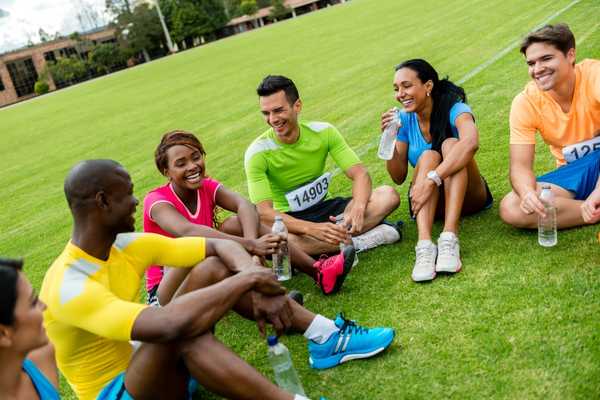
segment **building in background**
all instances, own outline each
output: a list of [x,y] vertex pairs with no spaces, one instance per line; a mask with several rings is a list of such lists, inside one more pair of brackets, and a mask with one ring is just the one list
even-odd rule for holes
[[[35,46],[18,49],[0,55],[0,107],[30,98],[35,96],[34,86],[39,77],[45,70],[48,62],[53,62],[62,57],[78,57],[82,59],[87,59],[90,49],[98,44],[116,42],[115,29],[105,27],[79,34],[79,39],[71,38],[63,38],[41,43]],[[51,91],[64,86],[61,82],[55,82],[48,73],[47,81]]]

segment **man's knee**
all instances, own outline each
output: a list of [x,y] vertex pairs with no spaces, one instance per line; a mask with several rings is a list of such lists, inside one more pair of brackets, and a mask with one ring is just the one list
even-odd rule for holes
[[521,210],[519,206],[520,204],[520,199],[517,194],[512,191],[501,200],[499,207],[499,214],[502,221],[508,224],[518,228],[525,228],[529,227],[526,221],[526,216]]
[[212,284],[219,282],[231,276],[231,272],[229,270],[218,257],[213,256],[205,259],[195,267],[192,270],[189,277],[192,287],[195,283],[204,282],[209,282]]
[[373,193],[377,202],[387,209],[391,211],[395,209],[399,206],[400,202],[400,197],[396,190],[391,186],[387,185],[383,185],[375,189]]

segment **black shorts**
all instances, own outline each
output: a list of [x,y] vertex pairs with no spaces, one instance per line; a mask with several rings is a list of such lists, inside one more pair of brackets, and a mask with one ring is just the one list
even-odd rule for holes
[[334,216],[334,217],[343,213],[346,207],[351,200],[350,198],[335,197],[337,198],[328,199],[314,205],[302,211],[290,211],[286,213],[292,217],[306,221],[318,223],[325,222],[331,222],[329,218],[330,216]]
[[[477,211],[486,210],[492,207],[493,203],[493,196],[487,182],[485,178],[481,177],[485,186],[486,192],[486,200],[482,209]],[[440,210],[444,210],[444,188],[443,184],[439,187],[440,195],[440,199],[436,212],[436,218],[441,218],[442,215],[438,215]],[[416,217],[413,212],[412,207],[410,195],[413,183],[411,182],[407,196],[409,211],[409,217],[415,221]]]

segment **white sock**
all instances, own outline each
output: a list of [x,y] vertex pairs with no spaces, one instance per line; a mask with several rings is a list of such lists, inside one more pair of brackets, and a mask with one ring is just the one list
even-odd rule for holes
[[332,320],[326,318],[321,315],[317,314],[309,326],[304,333],[304,335],[307,339],[312,340],[317,343],[321,344],[327,341],[331,335],[339,330],[339,329]]
[[294,400],[310,400],[309,398],[296,394],[294,398]]
[[422,245],[432,246],[433,244],[434,243],[430,240],[426,239],[422,240],[418,240],[417,245],[417,246]]

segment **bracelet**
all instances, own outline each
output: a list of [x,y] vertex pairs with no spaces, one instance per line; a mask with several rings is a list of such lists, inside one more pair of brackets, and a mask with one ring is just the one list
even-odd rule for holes
[[427,178],[433,181],[438,187],[442,185],[442,181],[436,170],[432,170],[427,173]]

